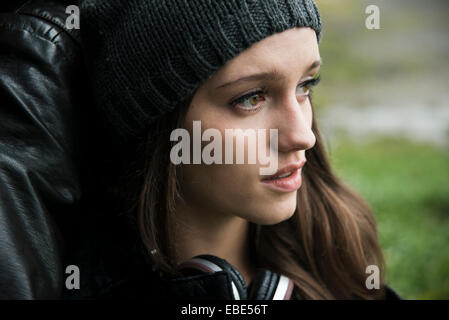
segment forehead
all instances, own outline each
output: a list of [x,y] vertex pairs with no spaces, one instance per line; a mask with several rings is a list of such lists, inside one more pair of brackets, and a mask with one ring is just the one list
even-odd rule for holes
[[234,77],[257,72],[262,72],[276,68],[287,75],[288,73],[293,71],[296,73],[308,68],[312,62],[320,59],[318,45],[316,35],[313,29],[309,28],[292,28],[280,33],[276,33],[252,45],[251,47],[244,51],[221,67],[214,76],[210,79],[212,83],[217,83],[225,81]]

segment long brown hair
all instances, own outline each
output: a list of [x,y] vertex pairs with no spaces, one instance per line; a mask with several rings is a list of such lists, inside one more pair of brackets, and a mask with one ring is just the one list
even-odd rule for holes
[[[311,149],[306,151],[307,165],[304,169],[302,186],[298,191],[297,209],[291,218],[276,225],[262,226],[250,223],[250,241],[254,249],[257,266],[269,269],[292,278],[295,284],[293,299],[378,299],[384,297],[384,284],[383,280],[384,260],[377,236],[376,224],[370,208],[364,200],[340,180],[332,171],[314,117],[312,129],[316,137],[316,145]],[[128,167],[128,173],[122,191],[126,194],[129,206],[126,210],[134,214],[141,238],[151,260],[160,270],[177,275],[173,254],[174,250],[170,229],[176,221],[173,218],[176,200],[180,195],[176,166],[169,160],[170,149],[173,143],[169,139],[171,131],[182,124],[186,111],[191,102],[190,98],[161,119],[154,125],[136,149],[135,162]],[[365,272],[368,265],[378,265],[380,272],[380,289],[367,290],[365,283],[368,276]]]

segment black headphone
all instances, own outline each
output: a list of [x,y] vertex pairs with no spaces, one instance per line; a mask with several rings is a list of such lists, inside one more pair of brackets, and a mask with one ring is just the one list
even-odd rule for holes
[[292,294],[294,285],[292,280],[284,275],[280,275],[272,271],[265,269],[260,269],[251,282],[250,286],[247,288],[244,280],[241,274],[238,270],[225,260],[212,255],[198,255],[182,263],[177,268],[184,273],[192,272],[199,273],[213,273],[223,271],[230,275],[233,296],[234,300],[289,300]]

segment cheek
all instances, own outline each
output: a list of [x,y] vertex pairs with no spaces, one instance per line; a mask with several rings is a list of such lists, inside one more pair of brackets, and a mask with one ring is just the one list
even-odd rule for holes
[[193,200],[204,206],[211,206],[222,212],[223,209],[235,211],[232,207],[237,203],[241,209],[243,204],[252,202],[252,198],[257,196],[255,186],[255,178],[258,171],[258,167],[247,165],[227,165],[213,164],[209,165],[202,164],[198,165],[185,165],[183,168],[183,178],[182,189],[188,200]]
[[297,205],[296,192],[285,194],[279,194],[265,188],[259,181],[259,167],[255,165],[188,165],[183,168],[184,172],[185,181],[182,185],[182,191],[186,201],[192,206],[204,211],[206,214],[236,216],[252,222],[264,225],[278,223],[291,217],[295,210]]

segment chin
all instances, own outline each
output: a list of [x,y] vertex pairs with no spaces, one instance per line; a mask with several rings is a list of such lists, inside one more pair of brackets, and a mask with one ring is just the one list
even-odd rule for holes
[[295,212],[297,206],[296,191],[293,196],[282,201],[271,201],[270,204],[264,205],[262,207],[258,212],[261,213],[256,216],[254,223],[262,225],[273,225],[287,220],[293,216]]

